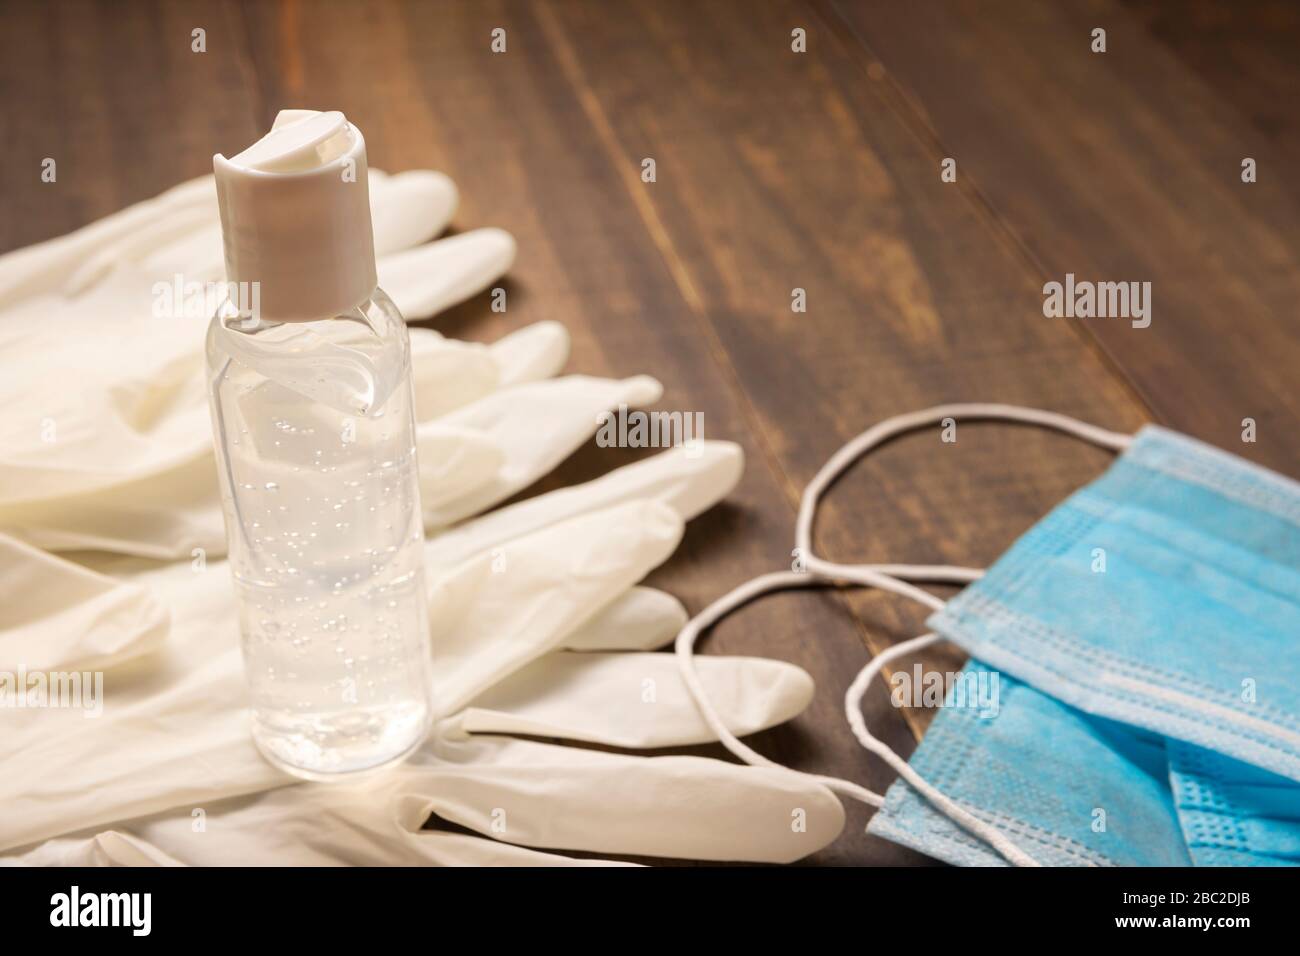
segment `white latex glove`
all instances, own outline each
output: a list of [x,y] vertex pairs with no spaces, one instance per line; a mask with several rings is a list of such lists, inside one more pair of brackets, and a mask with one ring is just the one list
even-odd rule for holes
[[[462,834],[414,830],[395,823],[395,791],[405,778],[400,768],[373,781],[315,789],[292,788],[225,801],[199,816],[183,810],[132,823],[142,835],[116,830],[51,839],[27,851],[0,857],[0,866],[167,866],[208,865],[247,866],[260,860],[265,864],[312,866],[338,865],[543,866],[563,865],[596,866],[618,865],[602,860],[579,860]],[[186,858],[174,857],[163,847],[170,847]]]
[[[43,672],[63,670],[68,662],[77,662],[77,670],[98,671],[159,647],[168,632],[169,613],[146,589],[118,581],[39,550],[0,533],[0,672],[15,675],[21,670]],[[0,710],[0,728],[5,724]]]
[[[821,787],[691,758],[637,758],[466,734],[487,732],[536,733],[622,747],[672,746],[711,739],[665,655],[563,652],[650,647],[668,640],[685,616],[668,596],[630,585],[673,550],[682,520],[711,505],[735,483],[741,464],[735,447],[710,442],[699,459],[676,450],[587,484],[534,499],[444,532],[427,546],[440,694],[448,717],[423,753],[383,787],[399,787],[404,816],[392,816],[376,795],[349,800],[351,790],[294,783],[259,759],[247,735],[235,613],[222,564],[181,566],[132,574],[124,586],[11,540],[0,556],[17,570],[13,610],[0,620],[0,653],[50,669],[108,667],[104,716],[89,722],[79,711],[22,711],[7,715],[0,755],[11,774],[0,785],[0,848],[163,811],[158,821],[46,844],[28,858],[216,861],[176,838],[175,808],[213,803],[218,818],[232,821],[230,862],[275,842],[256,821],[293,831],[326,824],[324,843],[303,841],[316,862],[546,860],[544,855],[458,835],[418,833],[420,807],[498,837],[539,846],[724,859],[786,860],[811,852],[832,838],[843,822],[836,801]],[[224,550],[210,456],[198,341],[206,321],[156,320],[145,311],[145,279],[220,277],[210,183],[199,181],[45,246],[0,258],[0,342],[18,373],[10,404],[22,410],[1,448],[0,525],[51,548],[95,547],[163,557]],[[568,352],[563,329],[546,322],[485,348],[411,330],[426,522],[444,527],[492,506],[549,470],[592,433],[598,411],[656,400],[660,387],[650,378],[613,382],[576,376],[549,382]],[[484,253],[504,235],[486,231],[410,250],[381,262],[381,281],[411,318],[491,282],[505,266]],[[785,664],[718,658],[704,677],[737,733],[768,727],[800,711],[812,692],[807,675]],[[451,185],[434,174],[403,174],[372,186],[380,255],[421,242],[442,227],[430,210]],[[526,808],[503,833],[484,806],[507,797]],[[28,594],[64,586],[78,601],[40,604]],[[774,817],[775,809],[812,818],[804,831]],[[166,605],[175,611],[174,631],[160,649]],[[627,811],[592,806],[602,794],[616,795]],[[57,353],[61,382],[41,363]]]
[[[207,319],[153,316],[154,284],[221,279],[221,246],[212,178],[206,176],[58,239],[0,257],[0,351],[6,363],[0,393],[7,415],[0,419],[0,528],[46,550],[95,549],[165,559],[223,555],[225,544],[211,444],[202,351]],[[569,339],[561,326],[547,321],[487,346],[450,341],[428,329],[411,329],[423,501],[431,527],[463,519],[507,497],[544,474],[591,434],[597,412],[625,403],[633,406],[658,399],[659,385],[646,377],[619,382],[577,376],[551,381],[567,357]],[[443,229],[455,208],[456,189],[446,177],[432,172],[373,173],[371,193],[381,277],[409,319],[423,317],[473,294],[500,276],[514,258],[514,241],[501,230],[486,229],[419,246]]]
[[[433,762],[411,792],[440,814],[495,837],[534,845],[620,853],[782,862],[813,851],[838,834],[843,815],[829,791],[782,774],[770,780],[729,764],[691,758],[636,758],[519,742],[455,744],[471,731],[538,732],[616,746],[672,746],[711,739],[666,655],[561,652],[558,648],[653,646],[669,639],[685,617],[678,604],[660,593],[630,586],[676,547],[683,519],[710,505],[732,488],[742,466],[736,446],[707,441],[696,456],[678,448],[575,488],[524,501],[433,540],[427,545],[438,698],[449,717],[419,759]],[[143,841],[163,840],[163,855],[194,863],[211,859],[163,837],[150,837],[121,821],[175,807],[223,810],[222,798],[293,783],[261,760],[248,737],[235,616],[223,575],[211,564],[205,574],[180,565],[137,577],[177,611],[167,648],[125,671],[108,672],[104,717],[88,722],[74,711],[20,712],[0,746],[0,758],[13,772],[0,781],[0,801],[11,810],[0,823],[0,846],[13,847],[87,826],[97,828],[78,845],[88,853],[105,825]],[[812,693],[804,672],[779,662],[712,658],[705,677],[738,732],[774,725],[802,710]],[[396,825],[344,806],[327,829],[341,863],[361,859],[344,847],[365,846],[376,828]],[[232,820],[292,818],[308,829],[319,802],[299,803],[246,799]],[[587,805],[629,786],[653,805],[633,801],[597,820]],[[449,862],[450,845],[393,839],[391,863],[437,848]],[[498,833],[491,811],[510,796],[518,828]],[[257,845],[256,828],[243,844],[246,861]],[[356,816],[351,844],[338,834]],[[162,832],[191,833],[174,820]],[[794,813],[806,820],[806,830],[791,826]],[[291,791],[333,789],[296,783]],[[783,808],[782,827],[773,826],[777,806]],[[423,822],[402,818],[408,832]],[[642,702],[648,686],[655,702]]]
[[[0,864],[57,865],[484,865],[590,865],[604,863],[526,849],[532,847],[628,855],[788,863],[827,845],[843,828],[843,808],[828,790],[792,774],[687,756],[636,757],[487,736],[459,746],[443,742],[389,773],[356,785],[297,785],[270,792],[159,814],[110,830],[56,839],[1,859]],[[492,838],[420,829],[431,813]]]
[[[712,737],[680,682],[671,654],[556,652],[545,655],[478,697],[474,705],[444,721],[440,733],[404,766],[354,786],[303,784],[167,812],[117,825],[115,829],[56,839],[0,862],[56,865],[439,864],[561,865],[582,862],[509,845],[637,855],[784,862],[809,854],[835,838],[843,824],[839,801],[818,785],[784,772],[753,774],[734,764],[692,757],[634,757],[496,737],[465,738],[466,730],[543,734],[631,748],[681,745]],[[707,658],[701,676],[737,733],[770,725],[802,709],[813,689],[806,673],[776,662]],[[642,644],[668,642],[685,617],[679,605],[661,592],[635,587],[564,641],[568,646],[625,645],[628,635],[610,629],[627,623]],[[431,814],[481,833],[491,840],[420,828]]]
[[[318,865],[323,864],[565,864],[577,861],[420,827],[431,813],[499,840],[528,846],[635,855],[785,862],[813,852],[838,835],[844,820],[838,800],[818,785],[784,772],[752,774],[737,765],[693,757],[640,758],[489,736],[458,744],[446,733],[400,768],[354,787],[303,784],[130,821],[113,830],[54,840],[1,862],[64,864]],[[575,662],[559,666],[566,679],[562,685],[489,693],[510,710],[487,713],[489,723],[507,722],[516,730],[626,746],[670,746],[710,737],[666,654],[584,654],[560,652],[539,659],[542,671],[554,671],[549,660],[600,660],[589,675]],[[748,715],[761,728],[787,715],[747,713],[776,699],[790,712],[803,708],[812,684],[801,671],[771,662],[709,658],[702,680],[724,699],[722,713]],[[486,715],[476,709],[448,720],[459,728]],[[646,680],[661,682],[654,700],[646,700]],[[629,711],[645,714],[628,722],[620,716]],[[608,729],[611,715],[622,729]],[[674,613],[660,624],[678,623]]]

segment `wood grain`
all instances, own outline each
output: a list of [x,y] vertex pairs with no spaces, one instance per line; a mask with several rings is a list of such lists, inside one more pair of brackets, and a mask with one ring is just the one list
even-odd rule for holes
[[[1245,81],[1225,85],[1199,75],[1138,19],[1110,0],[1065,4],[896,4],[874,0],[836,0],[837,15],[900,90],[1019,245],[1035,278],[1151,281],[1155,314],[1150,328],[1136,329],[1123,320],[1079,320],[1079,331],[1095,339],[1159,421],[1293,475],[1300,470],[1300,447],[1294,439],[1300,420],[1300,324],[1295,306],[1300,289],[1300,203],[1289,136],[1265,134],[1260,126],[1290,125],[1252,105],[1269,90]],[[1251,5],[1217,7],[1226,22],[1249,18]],[[1090,34],[1095,26],[1107,29],[1107,52],[1091,53]],[[1242,158],[1258,160],[1259,182],[1241,182]],[[1243,418],[1258,422],[1258,442],[1241,442]],[[1185,40],[1198,30],[1190,18],[1174,12]],[[1296,79],[1295,56],[1276,81],[1281,88]]]
[[1122,0],[1125,11],[1144,27],[1147,35],[1165,47],[1210,94],[1219,98],[1253,128],[1258,137],[1249,136],[1247,141],[1271,146],[1282,165],[1267,162],[1275,175],[1295,169],[1300,162],[1300,125],[1294,120],[1294,105],[1300,98],[1300,69],[1296,68],[1300,30],[1300,6],[1289,0],[1238,0],[1232,3],[1198,0],[1170,3],[1157,0]]
[[[228,144],[248,141],[256,132],[253,103],[256,95],[245,60],[243,27],[227,4],[184,1],[123,5],[83,0],[53,3],[10,1],[0,7],[0,132],[7,146],[0,153],[0,249],[8,250],[62,234],[187,179],[211,173],[212,154]],[[191,31],[205,29],[208,53],[192,53]],[[54,158],[58,177],[54,183],[41,182],[42,160]]]
[[[979,197],[939,182],[939,152],[915,134],[890,88],[871,79],[859,51],[798,4],[749,5],[745,16],[710,4],[710,15],[686,16],[686,8],[655,4],[612,24],[594,6],[552,6],[551,44],[583,65],[572,81],[592,88],[592,112],[616,131],[612,162],[634,170],[644,155],[658,158],[659,181],[644,190],[699,305],[694,315],[725,379],[735,381],[791,504],[822,462],[856,432],[890,414],[943,401],[988,399],[1039,405],[1126,427],[1137,425],[1141,411],[1067,328],[1042,321],[1040,294],[1019,260],[992,232]],[[972,426],[954,446],[941,443],[937,432],[905,441],[858,467],[848,499],[828,501],[820,542],[826,552],[846,558],[987,563],[1040,514],[1102,466],[1104,456],[1037,432]],[[816,55],[803,58],[789,51],[789,29],[806,23]],[[791,289],[808,291],[808,313],[791,313]],[[888,621],[915,627],[916,615],[901,607]]]

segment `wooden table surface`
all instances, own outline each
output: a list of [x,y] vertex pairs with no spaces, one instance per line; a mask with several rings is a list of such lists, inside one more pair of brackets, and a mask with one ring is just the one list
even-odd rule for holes
[[[798,494],[827,457],[857,432],[891,414],[948,401],[1003,401],[1057,410],[1118,430],[1156,420],[1294,476],[1299,474],[1300,121],[1300,6],[1289,2],[900,3],[887,0],[680,2],[239,3],[0,2],[0,250],[52,237],[209,170],[213,152],[237,150],[261,134],[281,107],[340,108],[365,131],[372,164],[393,171],[427,166],[450,173],[463,193],[455,227],[504,226],[520,243],[504,315],[481,296],[435,321],[446,334],[485,341],[543,318],[563,321],[574,337],[571,370],[617,376],[651,372],[667,386],[661,409],[703,412],[706,436],[739,441],[748,456],[745,478],[727,503],[693,522],[681,550],[652,580],[696,609],[750,575],[789,566]],[[821,553],[844,560],[988,564],[1041,515],[1107,464],[1105,453],[1035,429],[969,424],[950,445],[931,432],[897,441],[854,469],[834,490],[816,530]],[[873,592],[774,595],[720,625],[704,649],[794,660],[816,677],[818,696],[805,716],[755,738],[758,749],[783,762],[885,788],[894,774],[851,740],[840,711],[844,689],[870,653],[923,631],[922,611]],[[1069,272],[1083,279],[1152,282],[1153,323],[1044,318],[1042,285]],[[846,833],[813,863],[924,863],[924,858],[863,834],[867,811],[851,807]],[[882,684],[865,701],[868,723],[900,752],[909,753],[930,715],[893,708]],[[528,494],[592,477],[641,455],[591,444]],[[926,654],[926,666],[954,670],[962,656],[950,648]],[[42,158],[58,158],[58,185],[38,183]],[[1258,182],[1242,183],[1242,158],[1257,160]],[[191,30],[206,29],[207,53],[191,52]],[[1093,28],[1107,30],[1107,52],[1090,51]],[[505,54],[489,49],[495,27],[508,31]],[[791,311],[792,289],[806,289],[807,312]],[[1257,421],[1257,442],[1242,443],[1242,419]],[[807,53],[791,51],[793,29],[806,30]],[[642,159],[656,160],[656,182],[641,181]],[[941,181],[940,163],[955,158],[956,182]]]

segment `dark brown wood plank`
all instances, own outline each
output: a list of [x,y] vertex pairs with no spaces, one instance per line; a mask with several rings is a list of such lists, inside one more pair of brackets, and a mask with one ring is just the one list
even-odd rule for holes
[[1163,0],[1122,0],[1123,7],[1144,25],[1149,36],[1162,44],[1215,94],[1249,121],[1254,130],[1276,149],[1281,165],[1269,163],[1274,171],[1293,170],[1300,161],[1300,122],[1296,121],[1295,104],[1300,101],[1300,5],[1290,0],[1184,0],[1174,3]]
[[[1295,186],[1292,134],[1272,130],[1296,126],[1278,113],[1279,105],[1254,106],[1255,99],[1296,83],[1296,33],[1268,47],[1293,51],[1280,76],[1262,88],[1243,80],[1224,85],[1198,73],[1130,12],[1109,0],[1064,4],[898,4],[876,0],[836,0],[836,16],[910,105],[924,131],[950,155],[1018,244],[1040,283],[1072,272],[1081,279],[1151,281],[1155,315],[1150,329],[1135,329],[1122,320],[1082,320],[1075,324],[1099,342],[1160,421],[1293,475],[1300,471],[1300,391],[1295,388],[1300,351],[1296,303],[1300,287],[1300,195]],[[1250,21],[1254,5],[1229,4],[1216,9],[1229,25]],[[1030,296],[1016,309],[1021,322],[1040,321],[1041,296]],[[1259,161],[1259,182],[1244,185],[1239,164],[1247,155]],[[1090,33],[1095,26],[1107,29],[1108,52],[1090,52]],[[1242,444],[1241,421],[1249,417],[1258,421],[1258,443]],[[1248,35],[1278,19],[1227,29]],[[1171,6],[1160,24],[1181,18],[1183,5]]]
[[[130,5],[85,0],[51,3],[6,2],[0,16],[0,132],[6,145],[0,152],[0,174],[7,186],[0,192],[0,250],[7,250],[59,235],[212,169],[212,154],[228,143],[248,141],[254,130],[253,92],[249,78],[243,25],[230,4],[158,0]],[[192,52],[191,32],[198,27],[206,31],[207,53]],[[41,182],[42,161],[53,157],[58,179],[52,183]]]

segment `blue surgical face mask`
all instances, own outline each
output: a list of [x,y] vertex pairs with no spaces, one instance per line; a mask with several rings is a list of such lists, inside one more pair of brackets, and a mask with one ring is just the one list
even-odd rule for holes
[[1147,427],[1105,474],[1061,504],[1027,533],[983,577],[930,619],[930,626],[994,668],[1001,669],[1072,706],[1231,756],[1300,781],[1300,484],[1163,428]]
[[[869,430],[832,458],[806,491],[795,542],[809,574],[773,574],[744,585],[706,609],[679,634],[677,650],[688,685],[727,747],[751,763],[770,763],[725,732],[690,670],[690,647],[700,630],[743,602],[774,588],[844,582],[885,588],[930,604],[935,632],[894,647],[864,668],[847,697],[847,715],[859,740],[901,772],[886,800],[849,782],[821,778],[838,793],[882,806],[870,830],[950,862],[1154,865],[1288,863],[1300,860],[1300,484],[1182,435],[1150,426],[1131,439],[1052,414],[1007,406],[947,406],[897,417]],[[897,433],[950,419],[1006,418],[1057,428],[1124,452],[1106,473],[1053,510],[984,575],[970,569],[906,565],[841,566],[812,555],[811,530],[818,498],[852,460]],[[970,669],[1000,671],[1001,696],[993,718],[967,707],[944,707],[908,764],[869,734],[859,708],[864,685],[890,660],[946,637],[971,653]],[[947,605],[905,581],[975,581]]]
[[[946,707],[937,715],[910,761],[911,769],[1046,865],[1156,866],[1293,865],[1300,860],[1300,784],[1227,757],[1127,725],[1088,715],[1024,684],[1004,677],[998,718],[988,722],[966,707]],[[889,789],[883,808],[872,818],[868,831],[956,865],[1005,865],[1006,860],[983,840],[958,825],[902,780]],[[972,660],[967,668],[986,668],[984,663]]]
[[1237,865],[1300,865],[1300,784],[1209,750],[1170,740],[1167,744],[1173,797],[1189,852],[1196,865],[1220,866]]
[[[1085,861],[1138,865],[1295,863],[1300,853],[1300,484],[1184,436],[1149,426],[1103,476],[1068,499],[1020,539],[983,577],[929,619],[934,630],[1016,681],[1004,681],[999,717],[984,727],[961,708],[943,710],[910,761],[920,776],[1045,862]],[[953,862],[998,862],[996,856],[899,781],[871,830]]]
[[[1170,790],[1164,738],[1075,710],[1025,684],[1003,676],[998,717],[984,720],[973,710],[948,703],[934,719],[909,764],[921,777],[1000,832],[1041,864],[1066,866],[1095,865],[1184,866],[1191,864]],[[986,842],[955,823],[901,780],[889,789],[884,806],[872,819],[868,831],[957,865],[1005,865],[1005,859]],[[972,659],[966,670],[988,666]]]

